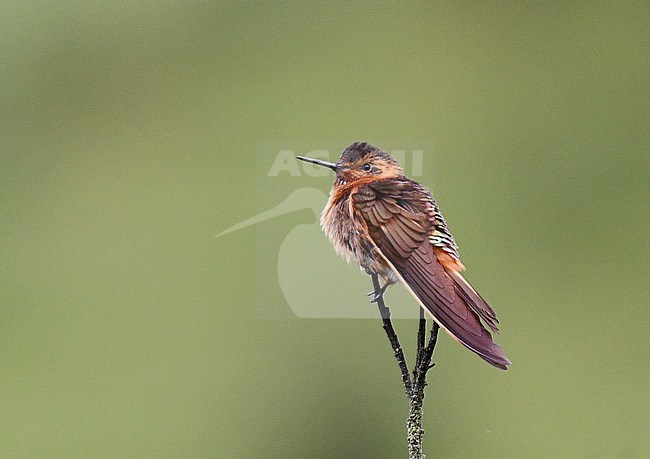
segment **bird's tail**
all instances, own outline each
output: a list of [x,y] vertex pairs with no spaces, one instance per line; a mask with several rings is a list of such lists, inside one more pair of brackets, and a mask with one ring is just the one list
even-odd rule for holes
[[[489,328],[496,332],[498,321],[493,310],[462,276],[459,271],[463,265],[449,265],[443,256],[439,259],[431,253],[427,246],[426,253],[414,252],[416,257],[422,257],[422,263],[405,265],[401,272],[401,276],[410,291],[419,301],[422,306],[449,335],[495,367],[506,370],[511,363],[502,350],[492,339],[490,332],[481,324],[481,318]],[[421,269],[425,265],[425,270]]]
[[494,311],[480,295],[458,271],[446,270],[447,274],[451,277],[454,282],[456,292],[464,301],[482,320],[491,330],[498,333],[499,332],[498,325],[499,322]]

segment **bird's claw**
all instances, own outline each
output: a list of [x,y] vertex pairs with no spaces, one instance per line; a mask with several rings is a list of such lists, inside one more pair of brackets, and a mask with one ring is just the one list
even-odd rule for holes
[[376,291],[372,291],[367,293],[367,296],[370,297],[370,303],[375,303],[378,299],[379,296],[376,293]]
[[387,284],[386,284],[377,291],[372,291],[367,294],[367,296],[371,297],[370,302],[371,303],[375,303],[381,298],[382,298],[384,293],[389,285]]

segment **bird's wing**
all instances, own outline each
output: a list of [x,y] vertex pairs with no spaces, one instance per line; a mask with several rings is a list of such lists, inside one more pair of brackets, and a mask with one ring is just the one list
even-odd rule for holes
[[[408,180],[413,197],[407,202],[414,202],[407,209],[414,213],[420,212],[422,204],[433,227],[428,239],[434,247],[433,251],[437,258],[454,282],[457,294],[461,296],[466,303],[492,331],[498,332],[498,320],[494,311],[489,305],[460,273],[466,269],[461,262],[458,247],[437,204],[427,189],[416,182]],[[420,209],[416,208],[417,204],[420,204]]]
[[458,286],[457,281],[450,275],[436,255],[437,247],[431,244],[430,237],[435,231],[435,227],[429,216],[427,204],[431,198],[428,192],[423,193],[410,183],[393,182],[387,185],[378,182],[361,188],[352,195],[355,209],[365,221],[369,236],[380,253],[390,265],[410,292],[439,325],[455,339],[494,366],[503,369],[510,363],[499,346],[492,341],[491,334],[483,327],[477,314],[470,305],[472,300]]

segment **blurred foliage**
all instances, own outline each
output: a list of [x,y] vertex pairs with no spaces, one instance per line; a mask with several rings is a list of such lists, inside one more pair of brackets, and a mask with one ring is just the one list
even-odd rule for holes
[[[406,405],[397,368],[378,320],[263,320],[255,317],[259,292],[275,310],[284,304],[274,272],[257,270],[255,259],[260,245],[271,247],[294,226],[313,217],[299,212],[268,224],[268,241],[251,228],[216,240],[213,235],[267,207],[256,192],[256,147],[262,139],[432,139],[436,164],[421,181],[431,184],[460,246],[470,279],[497,310],[502,323],[501,343],[514,364],[510,372],[497,372],[444,336],[439,343],[425,403],[426,451],[432,457],[650,457],[648,311],[650,161],[647,2],[354,3],[138,2],[4,2],[0,3],[0,132],[0,369],[0,457],[404,457]],[[404,320],[395,324],[411,355],[416,322]],[[365,307],[370,282],[360,281],[357,307]]]

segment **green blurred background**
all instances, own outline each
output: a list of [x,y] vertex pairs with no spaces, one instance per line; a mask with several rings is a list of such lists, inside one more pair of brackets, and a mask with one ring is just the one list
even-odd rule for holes
[[[268,240],[252,228],[218,239],[213,235],[267,207],[256,191],[258,144],[265,139],[347,139],[340,147],[359,139],[431,139],[436,148],[421,180],[431,185],[461,246],[469,277],[496,309],[502,322],[501,343],[514,364],[509,372],[497,372],[446,337],[439,342],[425,405],[425,447],[429,457],[650,457],[648,315],[650,149],[648,2],[351,3],[125,2],[1,2],[0,7],[0,139],[0,457],[251,457],[404,458],[406,404],[399,375],[379,320],[269,320],[257,318],[258,294],[267,295],[270,309],[284,306],[272,265],[266,273],[255,265],[259,248],[276,246],[290,228],[314,218],[299,211],[269,225]],[[416,323],[405,320],[395,323],[411,357]],[[358,307],[364,307],[369,281],[361,277]],[[315,185],[325,192],[327,179]]]

